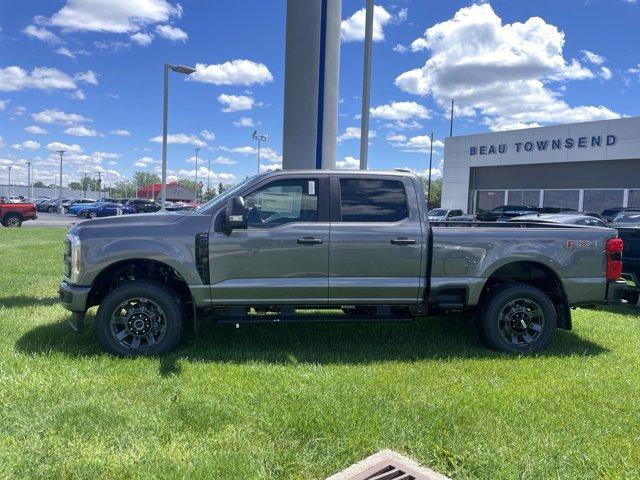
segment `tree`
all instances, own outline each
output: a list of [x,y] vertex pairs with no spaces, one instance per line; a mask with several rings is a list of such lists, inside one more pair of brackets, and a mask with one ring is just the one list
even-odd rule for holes
[[46,185],[41,181],[37,181],[33,183],[33,187],[36,188],[46,188]]
[[[441,206],[442,184],[442,177],[434,178],[432,176],[431,184],[431,188],[430,197],[428,200],[428,209],[435,208]],[[422,175],[421,180],[425,195],[427,195],[428,185],[428,177]]]
[[71,182],[68,184],[68,188],[72,190],[83,190],[83,187],[81,183],[79,182],[73,181],[75,182]]
[[221,181],[218,186],[218,194],[219,194],[223,193],[226,189],[226,188]]
[[161,181],[161,178],[156,174],[145,172],[135,172],[133,176],[133,182],[140,187],[143,187],[162,182]]

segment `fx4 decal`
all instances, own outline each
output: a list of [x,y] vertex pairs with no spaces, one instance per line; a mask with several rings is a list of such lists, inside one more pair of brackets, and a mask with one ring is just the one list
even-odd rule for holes
[[568,249],[583,248],[597,248],[599,243],[597,240],[567,240],[566,246]]

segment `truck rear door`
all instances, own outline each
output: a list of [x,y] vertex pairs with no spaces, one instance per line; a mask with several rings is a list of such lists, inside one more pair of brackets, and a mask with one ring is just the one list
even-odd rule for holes
[[331,176],[331,222],[329,264],[329,301],[333,304],[416,304],[423,289],[426,269],[422,263],[425,240],[417,195],[411,178],[404,176],[366,176],[346,173]]

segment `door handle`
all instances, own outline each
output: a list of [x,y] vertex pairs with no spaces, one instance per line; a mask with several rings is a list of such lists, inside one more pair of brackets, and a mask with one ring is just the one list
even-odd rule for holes
[[302,237],[304,238],[299,238],[297,239],[297,243],[303,245],[319,245],[323,243],[323,239],[319,238],[309,237]]
[[398,245],[412,245],[416,243],[416,241],[417,240],[404,237],[400,237],[392,239],[391,240],[391,244]]

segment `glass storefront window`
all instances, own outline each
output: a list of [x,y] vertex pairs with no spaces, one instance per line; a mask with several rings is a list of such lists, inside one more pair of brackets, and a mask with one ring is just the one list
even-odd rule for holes
[[477,191],[477,198],[476,211],[480,212],[492,210],[492,209],[505,204],[505,190],[497,190],[495,191]]
[[584,190],[583,207],[583,211],[590,212],[600,213],[606,209],[623,206],[624,194],[624,190]]
[[636,208],[640,208],[640,190],[629,190],[628,205],[629,207]]
[[525,206],[538,207],[540,199],[540,190],[512,190],[508,192],[508,205]]
[[579,206],[579,190],[544,190],[544,207],[550,207],[568,209],[578,210]]

